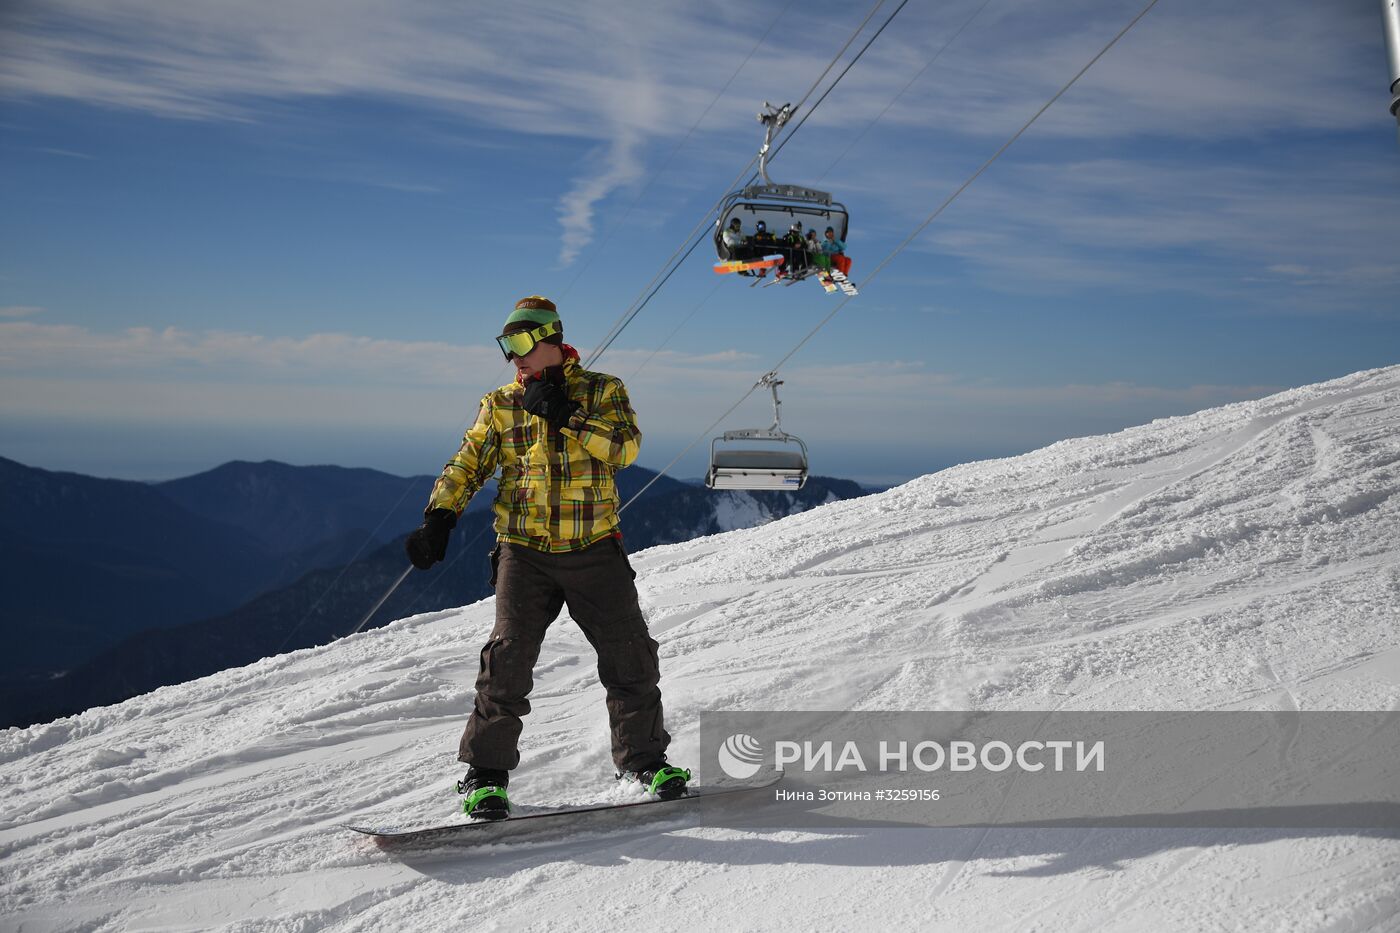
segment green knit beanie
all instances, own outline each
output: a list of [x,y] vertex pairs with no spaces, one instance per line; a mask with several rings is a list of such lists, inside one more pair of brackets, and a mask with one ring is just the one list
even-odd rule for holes
[[562,323],[553,302],[543,296],[533,295],[519,300],[503,326],[502,334],[523,330],[530,330],[549,323],[559,323],[562,329]]

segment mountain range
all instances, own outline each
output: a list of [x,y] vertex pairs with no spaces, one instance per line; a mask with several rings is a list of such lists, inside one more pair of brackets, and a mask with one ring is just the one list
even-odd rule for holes
[[[433,476],[400,477],[368,469],[235,461],[193,476],[152,484],[46,471],[0,458],[0,556],[14,573],[13,583],[0,589],[0,633],[13,648],[0,664],[0,725],[23,725],[67,715],[268,656],[333,640],[361,625],[372,627],[405,615],[469,603],[489,595],[487,556],[494,543],[489,512],[495,489],[489,485],[473,499],[454,533],[447,564],[408,577],[369,619],[365,616],[405,569],[401,538],[419,524]],[[750,526],[865,493],[855,482],[813,476],[801,492],[712,492],[635,466],[618,473],[619,492],[627,500],[652,482],[623,518],[628,548],[637,549]]]

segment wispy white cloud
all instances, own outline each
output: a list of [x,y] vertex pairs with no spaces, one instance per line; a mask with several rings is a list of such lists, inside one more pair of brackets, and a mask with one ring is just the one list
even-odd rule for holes
[[84,160],[92,160],[96,158],[95,156],[90,154],[66,149],[49,147],[39,147],[37,151],[47,154],[68,158]]
[[[430,471],[454,445],[475,411],[479,394],[510,378],[495,347],[373,339],[340,333],[278,338],[249,334],[138,329],[104,333],[76,327],[0,321],[0,415],[16,423],[100,429],[169,437],[183,426],[240,441],[200,467],[237,455],[376,465],[408,473]],[[934,470],[968,456],[1005,455],[1073,436],[1102,432],[1269,393],[1270,387],[1220,385],[1156,386],[1121,382],[1009,385],[988,378],[932,369],[917,359],[881,359],[785,369],[783,425],[809,442],[816,467],[823,474],[896,479]],[[754,355],[732,349],[704,355],[636,348],[611,351],[604,368],[624,376],[645,435],[642,464],[657,469],[692,444],[679,475],[695,474],[708,451],[709,424],[748,390],[762,367]],[[713,430],[766,425],[773,418],[768,394],[757,390]]]
[[[0,378],[9,388],[3,410],[28,417],[59,412],[74,415],[143,411],[155,419],[169,413],[160,405],[132,409],[132,397],[148,400],[164,392],[165,406],[187,414],[203,409],[211,417],[275,416],[279,421],[319,418],[323,404],[378,411],[383,407],[370,399],[385,389],[396,399],[446,400],[466,408],[482,392],[512,375],[494,346],[387,340],[339,333],[276,337],[245,333],[136,328],[107,333],[73,325],[48,325],[22,321],[0,323]],[[917,359],[879,359],[786,369],[783,397],[802,400],[795,410],[820,410],[821,420],[870,437],[940,410],[1030,409],[1048,411],[1149,404],[1179,409],[1264,394],[1259,386],[1211,386],[1165,387],[1118,382],[1096,385],[1012,386],[931,369]],[[635,401],[677,426],[699,426],[742,396],[759,374],[755,355],[733,349],[703,355],[635,348],[610,352],[607,368],[627,377]],[[276,409],[248,410],[248,399],[273,397],[285,388],[288,401]],[[763,391],[753,393],[747,409],[762,419],[770,401]],[[298,413],[296,398],[316,400]],[[56,380],[54,373],[81,374]]]
[[[1266,284],[1291,289],[1290,305],[1299,310],[1369,309],[1390,313],[1395,304],[1376,305],[1378,290],[1400,287],[1400,267],[1389,250],[1400,202],[1385,167],[1323,154],[1307,165],[1220,165],[1165,153],[1154,157],[1050,161],[1036,159],[1002,164],[912,247],[918,251],[958,260],[991,288],[1013,293],[1067,292],[1085,287],[1102,286],[1171,293],[1184,290],[1217,298],[1275,301],[1285,292],[1260,292]],[[1316,282],[1332,286],[1309,297],[1295,287]]]
[[[470,126],[592,143],[579,162],[559,164],[563,192],[558,197],[562,262],[569,263],[591,242],[598,203],[644,176],[649,142],[682,133],[732,58],[743,27],[688,3],[656,2],[583,6],[562,0],[470,10],[444,0],[339,2],[310,0],[290,4],[263,0],[234,5],[180,3],[175,0],[119,0],[95,6],[80,0],[56,0],[42,6],[25,7],[0,22],[0,42],[8,51],[0,63],[0,93],[19,98],[54,97],[187,119],[255,122],[269,101],[307,101],[330,97],[382,99],[445,113]],[[420,192],[433,186],[370,180],[382,186]]]
[[[1319,4],[1302,0],[1265,4],[1223,4],[1200,0],[1160,4],[1035,125],[1036,137],[1119,139],[1132,136],[1201,140],[1294,129],[1331,130],[1363,129],[1376,119],[1374,98],[1356,93],[1357,79],[1374,71],[1370,56],[1383,53],[1376,12],[1361,3]],[[1066,0],[1042,7],[1008,0],[992,3],[888,113],[881,123],[988,139],[1004,138],[1095,54],[1144,5],[1138,0]],[[906,19],[898,37],[880,41],[881,69],[858,69],[814,119],[818,125],[860,125],[872,98],[884,102],[940,48],[950,32],[961,24],[976,3],[948,3],[926,13],[916,29]]]
[[[0,23],[0,92],[19,98],[58,97],[188,119],[256,121],[268,102],[360,97],[388,100],[449,115],[467,127],[581,141],[550,186],[560,233],[559,260],[570,264],[589,246],[606,200],[643,179],[659,142],[683,135],[749,47],[756,25],[784,8],[729,1],[701,6],[676,0],[589,5],[550,0],[467,11],[448,0],[309,0],[190,5],[173,0],[50,0],[16,7]],[[1253,268],[1308,265],[1312,280],[1361,289],[1393,283],[1396,268],[1375,252],[1389,237],[1383,210],[1341,180],[1352,166],[1322,162],[1315,168],[1229,164],[1229,155],[1193,156],[1182,145],[1248,142],[1278,132],[1355,130],[1382,118],[1357,83],[1379,41],[1372,11],[1357,4],[1228,4],[1183,0],[1155,8],[929,235],[937,249],[993,268],[1017,267],[1020,281],[1077,284],[1179,277],[1169,263],[1123,258],[1121,249],[1186,249],[1247,260]],[[858,210],[855,246],[873,234],[902,236],[1138,9],[1138,0],[1070,0],[1045,7],[995,1],[834,172],[830,185]],[[854,131],[881,110],[978,4],[975,0],[910,6],[828,100],[778,164],[777,177],[796,181],[823,171]],[[751,115],[757,98],[800,94],[860,13],[806,8],[794,14],[802,29],[778,29],[691,143],[681,161],[700,165],[720,152],[740,166],[757,141]],[[1104,159],[1087,162],[1080,146],[1061,162],[1054,146],[1070,139],[1104,145]],[[436,186],[368,175],[368,183],[427,194]],[[1094,245],[1121,253],[1112,263],[1096,261]],[[1309,220],[1327,227],[1326,239],[1308,235]],[[973,204],[983,221],[962,223]]]
[[[266,101],[369,96],[445,111],[479,126],[594,142],[581,164],[559,166],[570,181],[558,200],[562,262],[570,263],[591,240],[597,207],[607,196],[643,177],[652,141],[680,136],[736,64],[756,24],[783,8],[731,2],[698,6],[678,0],[580,5],[563,0],[499,5],[471,12],[447,0],[316,0],[191,4],[170,0],[51,0],[43,5],[20,5],[0,23],[0,91],[16,97],[59,97],[183,118],[255,121]],[[1158,7],[1036,127],[1039,138],[1236,137],[1284,128],[1350,129],[1375,118],[1367,98],[1355,93],[1355,64],[1375,32],[1372,11],[1307,2],[1238,6],[1190,0]],[[1069,0],[1042,11],[995,2],[881,122],[885,131],[932,130],[934,136],[910,140],[924,150],[914,181],[925,183],[948,140],[996,138],[1007,134],[1137,9],[1137,0]],[[810,162],[821,165],[838,142],[880,110],[975,8],[976,0],[962,0],[926,10],[911,7],[877,45],[878,68],[863,60],[811,121]],[[808,8],[800,34],[777,29],[747,74],[762,77],[762,91],[739,82],[710,123],[747,129],[756,97],[801,92],[859,11],[836,17]],[[873,197],[898,209],[911,189],[883,166]],[[791,151],[783,159],[800,171],[806,158]],[[888,133],[875,133],[868,145],[887,147]],[[829,33],[831,49],[813,40]],[[840,134],[827,145],[822,129]]]
[[558,210],[563,233],[559,259],[561,264],[570,265],[594,237],[594,210],[597,203],[618,188],[642,178],[644,169],[639,153],[639,140],[631,132],[622,134],[608,145],[602,160],[602,166],[597,172],[576,179],[571,190],[560,199]]
[[339,333],[319,333],[296,337],[274,337],[254,334],[213,331],[194,332],[175,328],[131,328],[107,333],[80,326],[19,321],[0,323],[0,370],[10,375],[61,372],[72,373],[74,381],[135,377],[176,383],[218,380],[253,383],[271,381],[336,385],[349,383],[404,384],[444,387],[466,385],[467,375],[504,368],[495,346],[464,346],[432,341],[393,341]]
[[0,318],[21,318],[34,316],[43,313],[43,307],[23,305],[10,305],[0,307]]

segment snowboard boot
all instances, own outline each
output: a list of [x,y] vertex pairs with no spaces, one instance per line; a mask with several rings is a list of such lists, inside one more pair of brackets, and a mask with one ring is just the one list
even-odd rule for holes
[[465,778],[456,784],[457,793],[463,795],[462,806],[463,812],[473,820],[500,820],[508,817],[510,808],[506,790],[508,782],[508,771],[492,769],[480,769],[471,765]]
[[671,800],[687,794],[687,782],[691,776],[689,771],[661,762],[639,771],[632,771],[616,774],[617,779],[637,782],[651,795],[663,800]]

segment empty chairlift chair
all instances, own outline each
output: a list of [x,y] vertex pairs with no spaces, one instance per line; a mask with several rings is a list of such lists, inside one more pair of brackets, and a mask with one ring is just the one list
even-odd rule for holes
[[[710,464],[706,479],[707,488],[718,490],[797,490],[802,488],[808,478],[809,464],[806,446],[801,439],[782,430],[780,423],[780,403],[776,387],[782,384],[775,373],[768,373],[758,383],[771,389],[773,401],[774,421],[771,427],[727,431],[712,441]],[[783,447],[746,448],[720,446],[743,442],[778,443]]]

